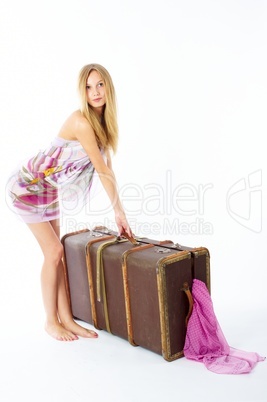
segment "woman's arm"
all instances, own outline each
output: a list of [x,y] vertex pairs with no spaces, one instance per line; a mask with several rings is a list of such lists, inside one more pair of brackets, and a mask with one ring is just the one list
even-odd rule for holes
[[104,188],[110,200],[114,210],[116,223],[118,227],[119,236],[124,230],[130,236],[133,234],[130,228],[122,205],[118,193],[116,179],[112,167],[111,160],[109,152],[107,152],[107,162],[106,164],[99,149],[93,129],[87,120],[81,116],[82,117],[77,118],[75,124],[75,135],[77,139],[82,145],[89,157],[95,169],[98,174]]

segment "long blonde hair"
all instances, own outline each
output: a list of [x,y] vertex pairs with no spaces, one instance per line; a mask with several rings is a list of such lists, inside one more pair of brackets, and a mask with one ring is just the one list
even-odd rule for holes
[[[81,102],[81,112],[91,125],[95,133],[99,146],[105,149],[110,148],[116,153],[118,138],[117,110],[116,105],[116,98],[114,86],[110,75],[104,67],[98,64],[88,64],[83,67],[79,73],[78,86]],[[92,107],[87,103],[87,89],[86,91],[87,80],[90,74],[93,70],[97,71],[101,76],[104,82],[106,102],[102,121],[99,120],[99,118]]]

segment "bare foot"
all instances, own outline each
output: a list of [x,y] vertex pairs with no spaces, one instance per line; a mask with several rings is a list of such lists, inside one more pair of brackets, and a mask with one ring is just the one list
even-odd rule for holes
[[87,329],[83,327],[78,324],[73,320],[67,323],[64,323],[64,328],[65,326],[66,330],[70,331],[75,335],[87,338],[97,338],[98,336],[98,335],[95,331]]
[[46,332],[51,336],[56,339],[62,341],[70,341],[77,340],[78,338],[78,336],[73,333],[65,328],[59,323],[46,323],[45,328]]

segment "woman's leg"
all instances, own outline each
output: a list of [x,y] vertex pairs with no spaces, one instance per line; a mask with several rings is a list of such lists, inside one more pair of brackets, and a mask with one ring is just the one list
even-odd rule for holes
[[57,304],[58,292],[58,267],[61,261],[63,249],[61,243],[50,222],[41,222],[43,223],[27,224],[36,238],[42,250],[44,256],[44,260],[41,275],[41,283],[43,300],[46,316],[46,322],[45,327],[47,332],[53,337],[59,340],[65,341],[69,341],[77,339],[77,336],[70,331],[63,327],[59,321]]
[[[61,259],[58,264],[58,296],[57,301],[58,311],[58,315],[61,323],[66,329],[79,336],[91,338],[95,338],[98,337],[97,333],[91,330],[89,330],[81,326],[74,321],[70,307],[67,295],[64,275],[63,264]],[[60,231],[59,222],[56,220],[50,222],[59,240],[60,238]]]

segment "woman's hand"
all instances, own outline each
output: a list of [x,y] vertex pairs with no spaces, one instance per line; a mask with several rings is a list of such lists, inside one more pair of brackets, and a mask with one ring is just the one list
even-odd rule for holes
[[130,227],[124,212],[120,212],[115,215],[115,219],[118,229],[118,233],[119,237],[123,232],[126,232],[130,237],[133,236],[132,231]]

